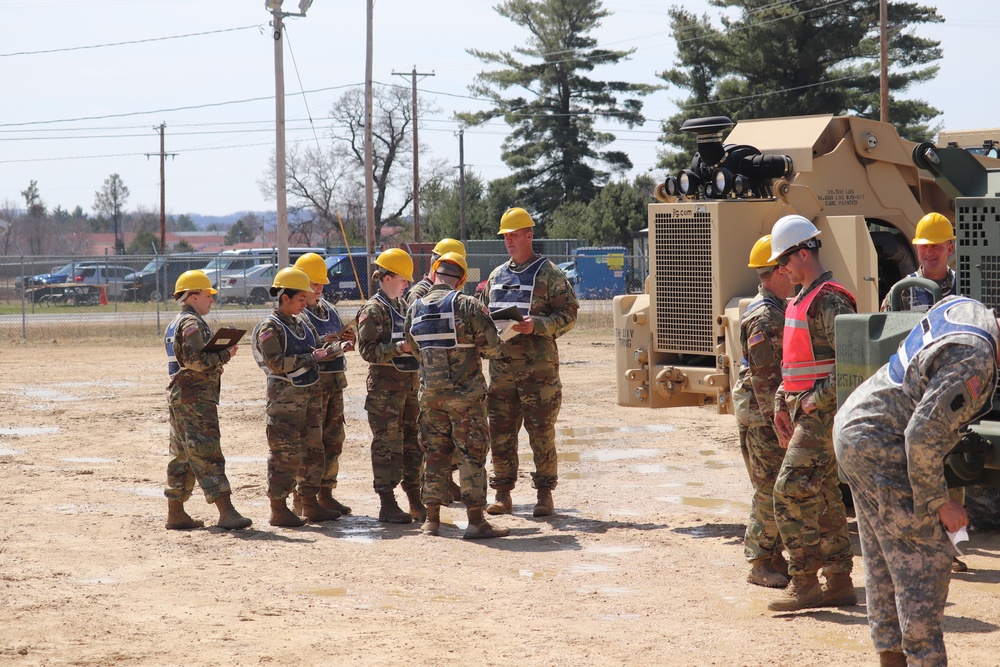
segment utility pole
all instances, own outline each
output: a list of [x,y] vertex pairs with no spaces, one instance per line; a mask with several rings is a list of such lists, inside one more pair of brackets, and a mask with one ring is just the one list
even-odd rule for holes
[[375,230],[374,207],[373,158],[372,135],[373,102],[372,95],[373,45],[373,0],[367,0],[367,21],[365,79],[365,130],[364,143],[366,217],[367,226],[366,233],[368,261],[368,274],[369,280],[374,270]]
[[883,122],[889,122],[889,100],[888,77],[888,57],[887,0],[880,0],[880,120]]
[[460,240],[464,245],[467,240],[466,208],[465,185],[464,172],[465,168],[464,159],[464,129],[459,130],[459,146],[460,162],[459,166],[460,202]]
[[[176,157],[176,153],[165,153],[165,121],[158,126],[152,128],[159,133],[160,141],[160,149],[159,153],[160,167],[160,253],[166,253],[165,232],[165,159],[167,156]],[[146,153],[147,158],[155,154]]]
[[418,125],[417,86],[417,77],[435,76],[434,72],[428,73],[418,73],[414,65],[411,73],[392,72],[393,75],[402,76],[410,76],[412,81],[412,102],[411,107],[412,111],[413,135],[413,217],[414,243],[420,243],[419,210],[419,158]]
[[279,10],[272,12],[272,20],[274,45],[276,124],[276,148],[275,157],[276,179],[277,237],[278,263],[279,268],[289,266],[288,245],[287,185],[285,141],[285,98],[283,68],[283,13]]

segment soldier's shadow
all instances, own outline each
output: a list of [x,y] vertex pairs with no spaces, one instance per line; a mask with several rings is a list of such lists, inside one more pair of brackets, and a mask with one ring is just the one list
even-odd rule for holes
[[746,530],[746,524],[738,523],[705,523],[698,525],[673,528],[672,532],[697,538],[723,538],[729,540],[722,544],[729,545],[742,545]]
[[[235,539],[250,541],[268,541],[290,543],[316,543],[315,535],[300,533],[307,527],[292,529],[284,529],[269,527],[269,529],[256,529],[252,527],[244,530],[230,531],[216,526],[208,527],[210,533],[230,536]],[[275,532],[280,530],[288,530],[288,532]]]
[[568,512],[563,512],[548,517],[538,518],[530,518],[531,521],[548,523],[552,528],[561,531],[569,531],[590,534],[605,534],[612,531],[625,530],[647,531],[654,530],[660,530],[670,528],[665,524],[647,523],[638,523],[625,520],[607,520],[591,518]]

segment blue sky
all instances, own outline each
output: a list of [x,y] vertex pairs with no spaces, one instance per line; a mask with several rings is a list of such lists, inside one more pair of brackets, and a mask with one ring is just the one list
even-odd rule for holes
[[[129,206],[159,210],[159,161],[159,139],[153,127],[166,122],[166,151],[178,154],[167,162],[167,208],[170,213],[218,214],[274,208],[258,191],[274,144],[274,68],[268,14],[262,0],[0,0],[7,30],[0,51],[0,90],[4,90],[0,127],[0,200],[24,204],[19,192],[34,178],[48,207],[81,205],[89,211],[96,191],[110,173],[119,173],[131,192]],[[438,108],[423,119],[420,138],[434,158],[458,165],[457,125],[453,112],[483,108],[465,88],[484,65],[464,51],[469,47],[493,50],[514,48],[525,33],[495,13],[492,0],[379,0],[375,3],[374,80],[409,86],[392,71],[435,72],[419,83],[420,95]],[[346,86],[364,82],[365,4],[362,0],[315,0],[306,18],[287,18],[289,52],[285,56],[286,92],[318,91],[287,97],[288,143],[323,141],[328,110]],[[1000,3],[995,0],[943,0],[937,4],[946,24],[921,27],[919,34],[941,40],[945,53],[938,79],[910,92],[944,110],[940,122],[950,130],[1000,126],[995,94],[985,74],[993,65],[980,59],[1000,27]],[[604,47],[637,49],[631,61],[594,76],[657,84],[656,73],[673,65],[674,47],[665,13],[670,2],[610,0],[605,5],[613,14],[596,33]],[[597,126],[618,134],[618,148],[629,153],[638,173],[655,164],[659,121],[675,113],[679,90],[664,90],[646,98],[647,126],[630,130],[602,121]],[[465,132],[465,157],[471,169],[489,180],[507,174],[499,152],[507,127],[498,122]],[[705,0],[682,3],[698,13],[709,9]],[[82,49],[78,47],[131,41],[135,44]],[[174,39],[160,38],[211,33]]]

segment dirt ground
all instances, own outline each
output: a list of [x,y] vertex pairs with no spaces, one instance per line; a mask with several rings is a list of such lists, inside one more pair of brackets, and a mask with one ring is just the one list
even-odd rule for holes
[[[616,407],[611,334],[573,331],[561,340],[564,403],[559,422],[560,481],[554,518],[534,519],[527,469],[514,493],[515,513],[496,522],[513,530],[510,538],[479,543],[461,540],[465,512],[456,504],[442,512],[447,522],[439,539],[420,535],[417,527],[377,524],[377,500],[371,488],[368,427],[363,409],[365,364],[352,352],[346,396],[348,436],[337,497],[354,508],[352,517],[295,530],[267,526],[262,376],[245,345],[223,375],[222,432],[236,507],[255,521],[253,529],[233,534],[214,528],[185,532],[165,531],[162,488],[167,460],[166,374],[162,348],[72,344],[4,346],[0,360],[0,665],[617,665],[876,665],[863,606],[774,616],[765,609],[775,592],[746,584],[742,545],[751,488],[739,454],[734,419],[704,408],[657,411]],[[972,572],[954,577],[945,620],[947,646],[954,665],[996,665],[1000,614],[1000,536],[974,532],[967,559]],[[211,524],[216,515],[197,490],[187,509]],[[854,580],[863,594],[861,556],[857,558]],[[526,437],[522,432],[522,460],[531,466]]]

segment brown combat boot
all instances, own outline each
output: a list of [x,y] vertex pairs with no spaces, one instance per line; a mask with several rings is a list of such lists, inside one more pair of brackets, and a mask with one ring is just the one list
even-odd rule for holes
[[816,574],[801,574],[792,576],[792,581],[781,596],[771,601],[768,605],[769,611],[784,612],[796,611],[804,609],[817,608],[823,606],[823,591],[820,585]]
[[548,516],[554,514],[554,504],[551,491],[550,489],[538,489],[537,494],[537,501],[533,511],[533,517],[539,517]]
[[220,496],[215,502],[215,504],[219,511],[219,518],[217,525],[222,528],[228,530],[236,530],[248,528],[252,525],[252,520],[241,515],[233,506],[231,500],[231,494],[227,493]]
[[291,494],[292,502],[292,507],[291,509],[294,514],[301,517],[303,513],[302,499],[298,492],[293,490]]
[[413,521],[413,517],[409,513],[402,510],[397,503],[393,490],[387,492],[379,493],[381,504],[378,520],[385,523],[408,524]]
[[468,527],[463,535],[463,539],[472,540],[497,538],[506,536],[510,534],[510,530],[505,528],[497,528],[488,523],[484,518],[483,513],[483,508],[467,508],[468,523]]
[[332,488],[328,487],[321,487],[320,491],[317,497],[318,504],[325,509],[339,512],[342,515],[349,515],[351,512],[351,508],[334,499],[332,495]]
[[781,574],[773,569],[773,562],[771,558],[764,558],[762,559],[756,559],[751,561],[751,570],[747,577],[747,581],[752,584],[759,586],[771,588],[784,588],[788,585],[789,581],[788,577]]
[[823,606],[853,606],[857,605],[857,595],[851,577],[850,573],[836,573],[834,574],[825,575],[826,581],[822,588],[823,592]]
[[781,552],[779,552],[771,558],[771,567],[775,572],[789,579],[788,567],[788,563]]
[[165,527],[169,530],[186,530],[200,528],[204,527],[204,521],[194,519],[187,514],[184,508],[184,503],[181,501],[168,500],[168,514]]
[[426,535],[438,536],[440,531],[440,512],[441,506],[437,504],[428,504],[426,507],[426,520],[421,527],[421,532]]
[[341,514],[340,512],[323,508],[319,503],[316,496],[305,495],[301,497],[303,513],[303,517],[309,521],[316,522],[332,521],[340,518]]
[[880,667],[907,667],[907,661],[903,652],[899,651],[886,651],[878,653],[880,662],[879,663]]
[[419,488],[405,490],[409,505],[409,513],[414,522],[425,522],[427,515],[426,509],[421,500],[421,492]]
[[271,514],[269,520],[270,525],[281,527],[302,527],[307,521],[301,518],[288,509],[285,498],[271,498],[270,501]]
[[486,512],[491,515],[495,515],[512,514],[512,502],[511,491],[508,489],[496,489],[496,495],[495,502],[487,506]]

